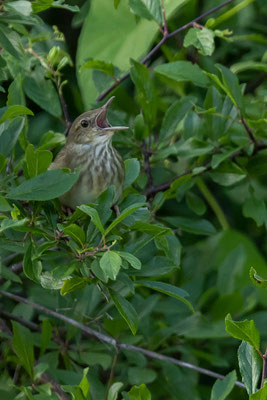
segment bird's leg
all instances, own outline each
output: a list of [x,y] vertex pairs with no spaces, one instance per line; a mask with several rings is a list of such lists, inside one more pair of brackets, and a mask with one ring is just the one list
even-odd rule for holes
[[62,206],[62,210],[65,215],[67,216],[71,216],[73,214],[74,210],[71,208],[66,206]]
[[113,205],[112,207],[115,212],[117,217],[121,216],[120,215],[120,211],[118,205],[114,204],[116,205]]

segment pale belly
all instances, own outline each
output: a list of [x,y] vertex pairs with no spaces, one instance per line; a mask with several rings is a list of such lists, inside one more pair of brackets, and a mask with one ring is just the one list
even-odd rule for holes
[[109,163],[101,163],[93,172],[88,165],[80,172],[80,175],[78,180],[71,189],[59,198],[60,202],[64,205],[73,209],[82,204],[93,203],[97,200],[97,197],[111,185],[115,185],[115,191],[114,204],[118,201],[122,194],[122,190],[124,181],[124,169],[118,167],[122,165],[117,162],[109,166]]

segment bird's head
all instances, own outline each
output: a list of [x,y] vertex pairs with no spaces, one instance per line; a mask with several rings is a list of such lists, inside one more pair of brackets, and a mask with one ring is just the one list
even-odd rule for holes
[[128,129],[128,127],[118,126],[111,126],[107,118],[107,114],[108,108],[111,103],[115,97],[113,96],[101,107],[96,109],[85,112],[75,119],[71,126],[67,140],[67,143],[85,144],[96,143],[103,143],[110,140],[115,131]]

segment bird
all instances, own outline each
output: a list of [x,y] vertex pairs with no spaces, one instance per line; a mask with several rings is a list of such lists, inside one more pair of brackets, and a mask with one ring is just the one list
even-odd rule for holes
[[61,204],[65,207],[73,209],[82,204],[94,203],[99,195],[111,185],[115,185],[115,192],[113,204],[117,203],[121,196],[125,177],[125,169],[123,160],[120,154],[112,145],[112,137],[115,131],[128,129],[128,127],[122,126],[111,126],[107,118],[107,113],[109,106],[116,96],[113,96],[101,107],[86,112],[77,117],[72,124],[64,147],[57,155],[55,159],[50,166],[48,170],[68,168],[73,172],[76,168],[80,168],[80,174],[78,179],[71,189],[59,197]]

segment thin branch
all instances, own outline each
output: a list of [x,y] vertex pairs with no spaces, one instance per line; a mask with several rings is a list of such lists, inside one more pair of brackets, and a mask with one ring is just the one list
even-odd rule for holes
[[[45,373],[43,373],[39,378],[38,380],[42,383],[50,383],[51,385],[51,390],[56,393],[60,400],[70,400],[69,396],[61,389],[60,385],[49,376]],[[2,319],[0,319],[0,331],[2,331],[6,333],[12,338],[13,334]],[[19,368],[16,368],[15,373],[13,379],[14,385],[18,379],[18,375],[20,370],[20,365]],[[20,323],[25,326],[27,326],[25,322],[29,322],[24,320],[21,318],[16,319],[16,320]],[[38,325],[31,322],[31,324],[36,325],[38,329]],[[15,319],[14,317],[11,313],[13,319]],[[34,327],[34,330],[36,330],[36,327]],[[28,327],[30,328],[29,324]]]
[[50,383],[51,385],[51,390],[55,393],[56,393],[60,400],[70,400],[70,397],[61,389],[60,385],[49,376],[45,373],[43,373],[39,378],[40,383]]
[[9,320],[13,320],[30,329],[31,330],[35,330],[33,331],[39,330],[39,328],[38,324],[36,324],[30,321],[28,321],[18,316],[6,311],[0,309],[0,315]]
[[[118,349],[123,349],[136,352],[141,353],[151,358],[172,363],[183,367],[191,369],[198,372],[212,377],[218,379],[224,379],[224,376],[207,369],[202,368],[192,364],[178,360],[174,358],[170,357],[139,347],[124,343],[119,343],[113,338],[101,333],[94,330],[82,324],[75,320],[60,314],[41,305],[30,301],[22,297],[2,290],[0,290],[0,294],[17,302],[26,304],[36,309],[76,327],[86,334],[95,338],[101,341],[109,344],[114,347]],[[244,384],[236,380],[235,385],[242,388],[246,388]]]
[[249,137],[252,143],[254,143],[256,145],[257,143],[255,138],[251,130],[247,124],[246,120],[241,116],[241,122],[243,125],[248,134]]
[[222,209],[216,199],[201,178],[197,181],[197,185],[200,190],[202,194],[205,198],[207,202],[210,206],[217,218],[221,226],[224,231],[229,229],[229,224],[226,218]]
[[115,352],[111,368],[111,370],[107,386],[106,400],[108,399],[108,393],[113,381],[115,368],[118,360],[119,349],[116,346],[115,348]]
[[148,177],[147,186],[148,188],[152,186],[153,186],[153,180],[150,163],[150,157],[152,153],[146,148],[146,143],[144,139],[141,147],[144,159],[144,170]]
[[63,95],[62,88],[59,83],[60,82],[55,82],[56,84],[57,89],[63,113],[66,126],[66,128],[64,134],[66,136],[68,136],[69,131],[72,123],[69,115],[67,105],[65,99]]
[[[161,184],[152,186],[148,188],[145,192],[145,196],[146,195],[148,199],[154,196],[159,192],[164,191],[170,188],[171,184],[178,179],[187,175],[189,175],[193,173],[193,169],[190,169],[176,176],[170,180]],[[260,143],[256,142],[254,151],[253,155],[255,155],[261,150],[267,149],[267,144],[263,143]],[[196,177],[196,176],[200,176],[211,169],[211,166],[207,165],[208,164],[210,160],[208,160],[203,163],[203,164],[197,166],[200,167],[206,167],[206,169],[197,174],[193,175]],[[229,159],[232,160],[242,155],[244,151],[244,149],[240,149],[242,150],[237,151],[229,156]],[[218,152],[216,152],[212,154],[216,154]]]
[[[156,53],[165,42],[165,41],[186,29],[190,27],[195,23],[200,20],[210,15],[224,7],[229,4],[233,2],[235,0],[228,0],[226,1],[220,5],[211,9],[197,17],[193,20],[174,31],[165,35],[163,32],[163,37],[157,45],[141,60],[141,63],[144,64]],[[101,101],[121,83],[129,77],[130,73],[131,72],[128,72],[119,79],[111,86],[104,92],[98,96],[97,101]]]
[[267,379],[267,346],[266,349],[264,356],[263,354],[263,365],[261,381],[261,389],[264,385],[265,379]]
[[168,28],[167,24],[166,11],[164,3],[164,0],[161,0],[162,17],[163,19],[163,35],[164,37],[168,35]]

